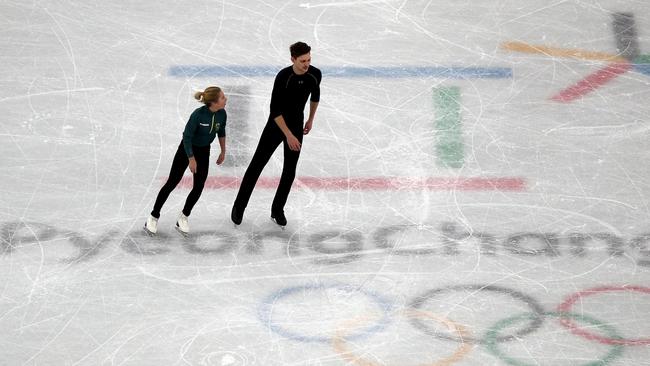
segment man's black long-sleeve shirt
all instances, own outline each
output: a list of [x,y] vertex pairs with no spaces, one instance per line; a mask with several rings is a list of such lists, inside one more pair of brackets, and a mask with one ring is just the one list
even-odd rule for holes
[[310,102],[319,102],[320,98],[320,84],[322,76],[321,72],[318,68],[311,66],[305,74],[299,75],[294,73],[292,66],[290,66],[281,70],[276,76],[271,97],[269,121],[273,121],[276,117],[282,115],[287,124],[302,123],[304,119],[304,111],[306,103],[311,94]]

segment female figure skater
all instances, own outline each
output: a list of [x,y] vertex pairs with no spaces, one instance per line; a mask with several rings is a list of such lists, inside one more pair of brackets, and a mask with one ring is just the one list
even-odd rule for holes
[[226,138],[225,129],[227,117],[225,109],[227,98],[220,87],[211,86],[200,92],[195,93],[194,98],[205,104],[193,111],[184,129],[182,140],[174,157],[168,179],[159,192],[152,211],[144,226],[145,231],[152,235],[157,234],[157,223],[160,216],[160,210],[170,194],[181,180],[185,171],[188,167],[193,175],[193,187],[188,196],[176,223],[176,229],[183,235],[190,234],[188,219],[194,206],[201,195],[208,174],[210,150],[210,145],[218,135],[221,152],[215,164],[221,165],[225,159],[226,145]]

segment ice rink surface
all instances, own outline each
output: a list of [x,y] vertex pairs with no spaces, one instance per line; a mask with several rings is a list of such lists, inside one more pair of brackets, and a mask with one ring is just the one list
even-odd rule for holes
[[[0,365],[650,365],[650,225],[648,151],[650,112],[650,6],[645,0],[525,1],[254,1],[8,1],[0,3],[0,174]],[[290,64],[288,45],[300,40],[312,45],[312,64],[323,71],[321,100],[312,132],[305,138],[297,178],[286,209],[289,224],[284,232],[269,220],[270,205],[283,160],[280,148],[267,166],[239,228],[231,225],[229,214],[236,190],[267,118],[274,73]],[[186,182],[173,192],[162,211],[158,237],[148,238],[141,228],[167,175],[185,123],[198,104],[191,94],[210,85],[222,86],[228,97],[228,152],[226,164],[217,167],[218,144],[213,145],[209,182],[190,218],[192,236],[183,238],[172,228],[189,190]]]

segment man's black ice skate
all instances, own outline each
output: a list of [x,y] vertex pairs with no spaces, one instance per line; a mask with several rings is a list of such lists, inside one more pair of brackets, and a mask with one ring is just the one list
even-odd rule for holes
[[271,218],[275,223],[284,228],[287,224],[287,220],[285,216],[283,211],[278,211],[280,212],[272,212],[271,214]]
[[231,213],[231,218],[232,222],[236,225],[240,225],[242,221],[243,217],[243,210],[240,209],[235,206],[233,206]]

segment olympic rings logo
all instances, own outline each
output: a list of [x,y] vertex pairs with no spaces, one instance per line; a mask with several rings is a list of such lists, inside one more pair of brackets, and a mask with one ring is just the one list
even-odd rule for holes
[[[578,336],[587,341],[609,346],[609,350],[597,360],[584,362],[580,365],[607,365],[622,355],[625,346],[650,345],[650,337],[640,338],[625,338],[609,323],[584,314],[581,309],[573,310],[576,304],[583,304],[586,299],[606,294],[626,293],[650,295],[650,287],[634,286],[601,286],[579,291],[569,295],[552,311],[547,311],[535,298],[510,288],[488,284],[471,284],[432,289],[417,296],[406,305],[404,309],[399,309],[385,296],[356,286],[337,283],[331,284],[316,283],[285,288],[274,292],[264,298],[258,309],[258,318],[275,333],[294,341],[323,343],[330,344],[335,352],[348,364],[362,366],[382,365],[355,353],[349,346],[350,342],[367,338],[385,330],[396,315],[405,318],[416,329],[436,339],[456,342],[459,346],[448,355],[434,355],[440,358],[436,361],[421,366],[445,366],[454,364],[465,358],[475,346],[481,346],[508,365],[520,366],[538,364],[538,362],[530,363],[507,354],[505,343],[524,340],[526,336],[538,330],[548,318],[553,318],[571,334]],[[509,297],[525,306],[529,310],[495,321],[482,336],[473,335],[471,327],[428,310],[426,303],[446,295],[463,292],[472,294],[487,293]],[[309,302],[318,303],[320,295],[331,297],[333,291],[347,299],[341,303],[343,307],[355,307],[351,297],[362,295],[378,312],[352,317],[344,321],[337,320],[337,326],[332,335],[308,335],[309,327],[300,331],[281,324],[277,310],[283,302],[298,302],[297,307],[309,306]],[[431,322],[444,326],[444,330],[430,327]],[[317,321],[318,314],[311,314],[310,321]],[[303,301],[296,301],[295,296],[304,295]],[[291,321],[292,327],[301,322]]]

